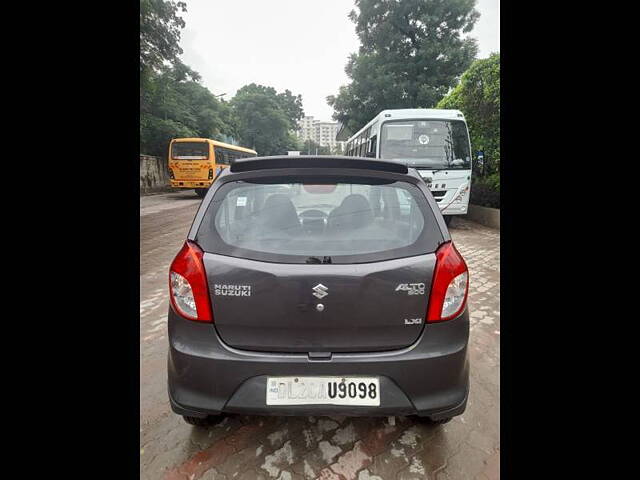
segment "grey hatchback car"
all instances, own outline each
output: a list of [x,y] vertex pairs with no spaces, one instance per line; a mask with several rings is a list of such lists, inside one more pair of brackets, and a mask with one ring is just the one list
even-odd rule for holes
[[467,345],[469,334],[467,299],[469,282],[467,265],[453,243],[437,204],[418,172],[402,164],[366,158],[283,156],[238,160],[218,175],[199,207],[186,241],[170,267],[168,390],[172,410],[193,425],[207,424],[208,417],[225,413],[280,415],[417,415],[442,424],[465,410],[469,386]]

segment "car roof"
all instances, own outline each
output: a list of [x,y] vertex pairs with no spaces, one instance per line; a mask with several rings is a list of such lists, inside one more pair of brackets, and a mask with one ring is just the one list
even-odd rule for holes
[[270,156],[239,159],[233,162],[228,170],[233,173],[272,169],[293,168],[343,168],[368,170],[390,172],[402,174],[408,174],[408,169],[406,165],[396,162],[370,158],[361,157],[325,155],[321,156],[305,155],[282,155],[280,156]]

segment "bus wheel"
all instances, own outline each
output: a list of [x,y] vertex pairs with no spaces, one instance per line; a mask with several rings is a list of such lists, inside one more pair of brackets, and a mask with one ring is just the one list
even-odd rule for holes
[[195,191],[198,197],[202,198],[206,195],[207,191],[207,189],[205,188],[196,188]]
[[450,226],[451,222],[453,216],[451,215],[443,215],[445,222],[446,225],[449,226]]

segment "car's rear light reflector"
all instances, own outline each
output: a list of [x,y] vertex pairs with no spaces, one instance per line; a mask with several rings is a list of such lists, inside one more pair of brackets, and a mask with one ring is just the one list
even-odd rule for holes
[[170,299],[172,306],[177,313],[187,319],[197,321],[212,322],[213,318],[206,274],[203,261],[203,253],[197,244],[187,240],[171,264],[169,279]]
[[426,321],[430,323],[452,319],[461,313],[466,305],[469,284],[468,269],[464,260],[451,241],[439,246],[436,252],[436,265],[430,295]]

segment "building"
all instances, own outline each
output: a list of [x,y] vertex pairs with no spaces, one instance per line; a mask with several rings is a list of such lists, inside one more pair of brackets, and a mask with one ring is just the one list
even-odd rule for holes
[[339,128],[339,123],[335,122],[323,122],[315,119],[311,116],[305,116],[299,123],[299,129],[297,133],[299,139],[303,142],[310,140],[322,146],[329,147],[334,151],[343,152],[344,148],[345,142],[336,140]]

